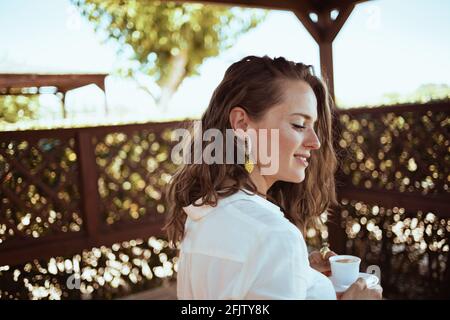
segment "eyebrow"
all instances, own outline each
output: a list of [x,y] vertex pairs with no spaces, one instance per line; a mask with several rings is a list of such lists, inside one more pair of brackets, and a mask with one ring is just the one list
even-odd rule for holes
[[297,113],[292,113],[289,115],[299,115],[305,118],[306,119],[311,121],[314,123],[317,121],[313,121],[312,120],[312,117],[309,115],[302,113],[295,112]]

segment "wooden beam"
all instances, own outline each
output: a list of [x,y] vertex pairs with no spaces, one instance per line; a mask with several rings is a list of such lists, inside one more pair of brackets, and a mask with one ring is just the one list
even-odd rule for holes
[[316,42],[316,44],[320,42],[322,38],[321,31],[317,24],[311,20],[310,16],[310,12],[299,9],[297,9],[293,11],[294,13],[300,21]]
[[352,5],[354,6],[360,3],[367,2],[373,0],[325,0],[327,1],[319,0],[312,0],[313,6],[315,6],[316,7],[318,11],[330,11],[335,9],[339,9]]
[[163,122],[150,122],[139,124],[112,125],[92,127],[78,128],[43,129],[36,130],[12,131],[0,131],[0,141],[24,139],[28,141],[29,143],[39,141],[39,139],[54,138],[55,136],[61,139],[66,139],[75,138],[80,131],[85,131],[92,135],[106,135],[112,132],[122,132],[126,134],[132,134],[136,131],[143,130],[149,130],[155,133],[160,132],[168,128],[189,128],[193,120],[189,119],[184,120]]
[[199,3],[215,5],[238,6],[242,7],[257,8],[276,10],[287,10],[294,11],[301,7],[319,12],[323,10],[328,10],[340,8],[352,4],[364,2],[370,0],[162,0],[162,1],[182,3]]
[[254,8],[268,9],[275,10],[292,10],[301,6],[310,6],[310,2],[307,0],[244,0],[163,0],[163,1],[183,3],[200,3],[214,5],[237,6],[241,7]]
[[42,239],[33,239],[34,241],[39,240],[38,243],[33,242],[27,245],[0,250],[0,266],[7,265],[12,266],[31,261],[34,259],[48,259],[52,257],[63,256],[68,256],[79,253],[84,250],[88,250],[94,247],[109,246],[115,243],[137,239],[145,239],[152,236],[161,237],[165,237],[165,232],[162,231],[163,221],[152,223],[148,223],[142,224],[137,221],[133,227],[125,228],[111,232],[100,234],[95,240],[87,237],[82,233],[70,234],[66,234],[66,237],[55,237],[49,236]]
[[328,31],[326,35],[326,40],[333,42],[335,38],[347,20],[354,8],[354,5],[349,5],[339,10],[339,13],[336,19],[330,26]]
[[91,84],[95,84],[104,91],[105,89],[105,78],[108,74],[0,74],[0,88],[14,88],[35,87],[54,86],[62,91],[66,91]]
[[397,113],[401,114],[407,112],[411,112],[424,113],[428,111],[437,112],[447,111],[450,110],[450,100],[446,100],[442,101],[435,101],[429,102],[425,104],[421,103],[413,103],[393,105],[374,107],[369,107],[346,109],[340,109],[338,114],[349,114],[350,116],[364,114],[378,114]]

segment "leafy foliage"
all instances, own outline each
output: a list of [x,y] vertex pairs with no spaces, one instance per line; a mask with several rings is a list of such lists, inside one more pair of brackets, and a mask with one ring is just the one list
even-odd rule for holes
[[37,113],[39,105],[38,96],[7,95],[3,96],[0,95],[0,122],[14,123],[23,120],[33,119],[37,117]]
[[137,67],[129,67],[126,74],[132,77],[138,71],[151,76],[162,89],[168,89],[170,94],[174,93],[185,77],[198,74],[198,68],[206,58],[216,56],[222,51],[232,46],[240,35],[255,27],[265,16],[266,12],[262,10],[254,10],[211,5],[195,4],[181,4],[173,2],[141,0],[120,1],[116,0],[72,0],[84,16],[94,23],[97,32],[117,41],[121,53],[131,55],[131,59],[138,62]]
[[434,100],[441,100],[450,99],[450,86],[445,84],[423,84],[410,94],[402,95],[396,92],[388,93],[383,96],[383,100],[385,104],[411,103],[425,103]]

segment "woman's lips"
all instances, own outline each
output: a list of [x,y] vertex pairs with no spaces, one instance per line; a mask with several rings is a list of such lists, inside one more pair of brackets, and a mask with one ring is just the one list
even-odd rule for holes
[[306,156],[300,155],[294,155],[294,156],[299,163],[306,167],[307,167],[309,163],[308,164],[307,158]]

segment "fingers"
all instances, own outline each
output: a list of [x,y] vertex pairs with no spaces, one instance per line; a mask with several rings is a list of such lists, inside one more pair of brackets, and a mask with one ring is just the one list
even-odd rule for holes
[[382,296],[382,292],[377,290],[371,289],[367,289],[365,295],[367,300],[382,300],[383,298]]
[[363,290],[367,288],[367,284],[366,281],[362,278],[358,278],[356,282],[354,284],[361,290]]
[[382,298],[382,293],[383,289],[380,285],[376,285],[372,287],[368,288],[366,282],[363,278],[359,278],[355,283],[355,284],[362,293],[362,294],[361,298],[364,297],[364,299],[373,300],[381,300]]
[[325,256],[324,259],[327,260],[331,257],[337,255],[336,253],[332,251],[328,251]]
[[358,278],[349,288],[348,291],[362,291],[365,287],[366,283],[365,282],[362,278]]
[[342,296],[341,298],[347,300],[345,299],[356,300],[382,300],[382,293],[383,289],[380,285],[376,285],[370,288],[367,287],[366,281],[362,278],[358,278]]
[[338,254],[333,251],[327,250],[329,251],[323,250],[319,251],[314,251],[310,253],[310,258],[318,259],[327,260],[331,257],[336,255]]
[[378,283],[376,286],[375,284],[372,288],[371,286],[371,289],[382,292],[383,290],[383,289]]
[[382,299],[383,288],[379,285],[376,285],[370,288],[370,289],[374,291],[374,298],[379,300]]
[[321,260],[321,256],[319,252],[317,251],[313,251],[309,256],[310,263],[311,262],[319,263]]

